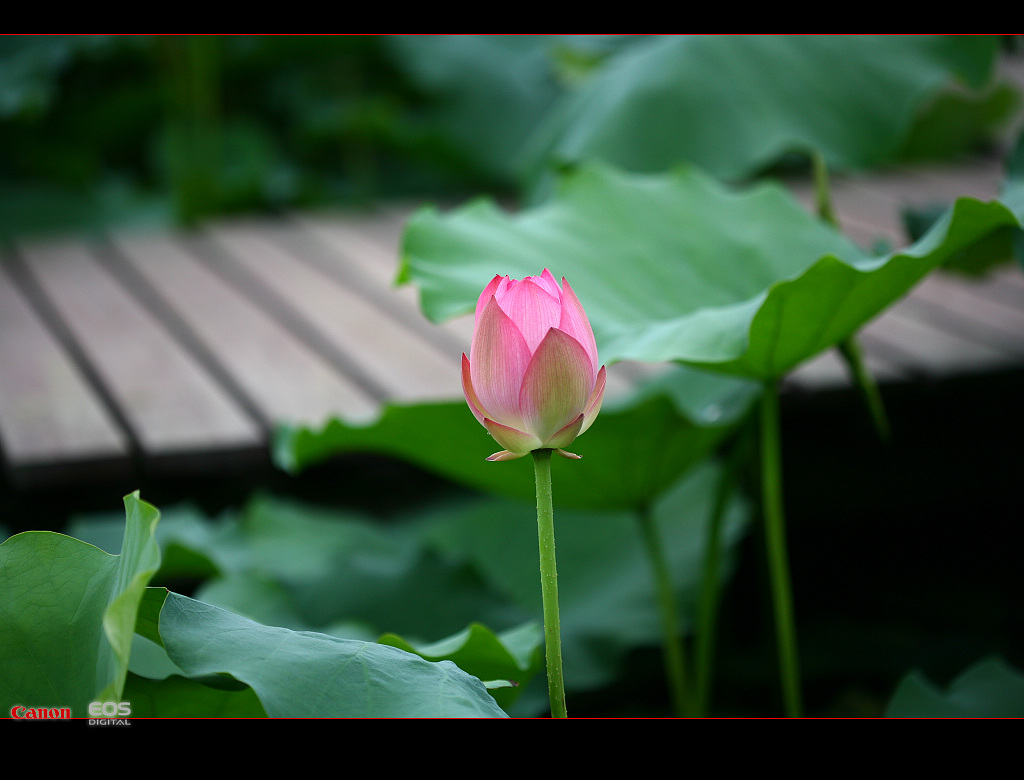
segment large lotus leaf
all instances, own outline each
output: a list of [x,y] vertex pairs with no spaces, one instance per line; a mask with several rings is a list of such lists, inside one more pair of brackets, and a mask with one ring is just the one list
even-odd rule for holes
[[539,623],[533,621],[498,634],[476,622],[451,637],[429,644],[414,644],[395,634],[390,633],[380,637],[377,641],[418,655],[429,661],[449,660],[468,673],[484,681],[501,707],[508,711],[536,675],[544,669],[543,642],[543,630]]
[[124,700],[130,702],[132,717],[178,717],[263,718],[267,715],[252,689],[226,677],[191,679],[168,657],[159,634],[160,613],[170,591],[161,587],[149,587],[141,602],[132,649],[131,661],[125,685]]
[[948,718],[980,717],[985,718],[1024,718],[1024,674],[1009,665],[1002,658],[992,657],[981,661],[967,670],[950,683],[947,690],[942,690],[918,672],[911,673],[901,681],[886,711],[886,717],[919,718],[927,717]]
[[74,717],[85,717],[89,702],[121,699],[140,602],[149,580],[159,566],[160,554],[153,534],[160,515],[156,509],[140,500],[137,493],[125,497],[126,529],[120,555],[112,555],[70,536],[49,532],[28,532],[17,534],[0,545],[0,695],[0,711],[8,714],[15,703],[30,707],[70,707]]
[[180,676],[155,679],[129,674],[125,690],[125,700],[131,703],[132,718],[267,718],[259,699],[251,688],[245,687],[235,690],[214,687]]
[[[650,502],[687,470],[709,454],[735,427],[757,395],[758,388],[746,381],[680,368],[644,385],[631,397],[607,404],[592,427],[570,447],[581,460],[553,459],[554,501],[561,506],[609,508],[636,507]],[[342,452],[369,452],[397,457],[451,480],[482,491],[532,500],[536,492],[531,459],[499,464],[484,459],[499,448],[471,414],[463,401],[387,407],[379,418],[366,426],[335,419],[318,428],[282,427],[275,440],[275,460],[285,469],[294,473]]]
[[950,161],[975,153],[979,149],[1000,142],[1000,137],[1021,108],[1022,96],[1019,86],[1000,81],[978,93],[960,89],[950,89],[930,101],[915,123],[898,155],[899,163]]
[[225,675],[252,688],[269,717],[505,717],[480,680],[470,676],[448,661],[433,663],[411,653],[377,643],[340,639],[322,634],[262,625],[219,608],[169,592],[160,613],[159,636],[171,660],[190,678],[217,678]]
[[[1024,231],[1014,225],[995,230],[968,250],[954,256],[943,265],[944,270],[953,271],[970,276],[981,276],[1014,258],[1024,265]],[[1021,133],[1013,150],[1008,154],[999,199],[1015,215],[1024,215],[1024,133]],[[909,235],[916,239],[925,234],[946,211],[946,207],[937,203],[904,210],[903,219]]]
[[810,357],[841,342],[905,294],[930,271],[1003,228],[1020,228],[1022,218],[1001,203],[962,198],[915,245],[882,257],[870,257],[842,236],[811,216],[782,188],[770,183],[737,193],[692,169],[651,176],[627,174],[593,163],[567,174],[558,195],[544,205],[516,215],[506,214],[488,201],[478,201],[444,216],[427,207],[413,216],[404,233],[401,279],[419,285],[423,312],[435,321],[473,310],[480,291],[495,273],[520,277],[539,273],[544,266],[569,280],[591,318],[603,362],[632,359],[653,362],[673,360],[762,380],[777,378]]
[[[272,679],[252,688],[225,674],[210,675],[201,672],[191,675],[173,661],[164,646],[166,634],[173,647],[178,629],[162,618],[164,605],[171,594],[163,588],[149,588],[142,606],[132,654],[132,663],[125,694],[132,703],[132,715],[139,717],[267,717],[258,689],[271,699],[283,696],[281,692],[264,690],[275,685]],[[474,624],[466,630],[433,644],[414,647],[404,639],[392,634],[380,637],[379,642],[419,656],[430,662],[450,661],[473,677],[498,678],[527,682],[542,668],[539,650],[542,637],[536,624],[525,624],[498,636],[482,625]],[[494,690],[496,701],[512,703],[520,692],[510,683],[508,691],[503,688]],[[295,537],[302,536],[307,529],[296,529]],[[248,628],[251,622],[241,618]]]
[[994,36],[870,36],[698,35],[652,37],[613,56],[577,93],[568,95],[533,139],[530,154],[535,172],[551,161],[576,162],[597,159],[637,172],[663,171],[680,162],[692,163],[723,179],[736,180],[752,174],[794,152],[820,151],[833,166],[848,168],[868,167],[892,158],[900,148],[924,102],[959,75],[977,87],[990,74],[999,42]]

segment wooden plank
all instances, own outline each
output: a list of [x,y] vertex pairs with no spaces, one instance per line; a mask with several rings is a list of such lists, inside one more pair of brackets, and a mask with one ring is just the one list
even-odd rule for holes
[[224,280],[169,235],[146,236],[118,234],[111,239],[128,267],[142,277],[141,282],[149,287],[148,297],[160,299],[154,305],[168,309],[164,319],[175,319],[177,329],[193,344],[193,351],[207,356],[204,362],[227,374],[225,381],[233,386],[268,428],[277,422],[316,425],[335,415],[354,421],[370,418],[379,410],[376,402],[327,363],[319,354],[272,318],[269,313]]
[[[308,215],[294,219],[316,242],[331,253],[314,255],[314,260],[341,268],[349,268],[348,274],[357,274],[367,286],[387,294],[394,304],[422,321],[427,322],[419,309],[418,294],[414,285],[394,285],[400,265],[401,218],[389,211],[376,214],[369,218],[336,214],[326,215]],[[469,316],[452,319],[438,327],[450,337],[452,345],[460,349],[468,349],[472,334],[472,320]]]
[[5,269],[0,265],[0,440],[11,480],[19,484],[32,480],[34,471],[62,472],[66,476],[81,469],[83,464],[101,463],[107,471],[118,472],[126,469],[130,443],[101,400],[56,338],[22,295]]
[[955,164],[920,166],[901,169],[898,174],[892,177],[887,188],[904,205],[952,204],[958,197],[970,197],[987,202],[998,197],[1005,177],[1003,161],[993,157],[972,159],[971,161]]
[[984,293],[1007,272],[977,280],[965,277],[955,278],[945,273],[934,273],[921,282],[903,304],[904,311],[911,312],[921,319],[980,343],[988,345],[1024,360],[1024,305],[1015,306]]
[[268,300],[276,297],[289,311],[293,326],[303,329],[307,338],[355,382],[368,389],[377,399],[404,402],[454,399],[462,396],[459,372],[450,368],[458,365],[459,355],[454,351],[446,353],[418,333],[328,274],[306,263],[268,239],[264,231],[256,224],[236,224],[212,227],[208,233],[224,254],[217,261],[226,273],[244,272],[250,285],[255,284]]
[[966,278],[956,273],[945,274],[951,282],[968,285],[975,295],[1014,309],[1024,310],[1024,273],[1019,265],[1015,262],[1010,262],[998,268],[992,269],[981,277],[975,278]]
[[935,379],[975,372],[1005,369],[1020,364],[1020,360],[1001,350],[960,335],[915,317],[899,305],[885,312],[861,330],[864,337],[872,339],[889,355],[898,356],[900,365],[905,367],[911,377]]
[[249,449],[263,445],[263,432],[158,321],[102,267],[94,253],[77,243],[26,244],[19,248],[27,266],[76,340],[119,408],[144,456],[157,458],[201,451],[213,452]]
[[415,298],[415,288],[407,285],[400,287],[393,284],[399,270],[401,236],[403,228],[403,216],[391,210],[378,209],[371,214],[355,214],[334,212],[315,214],[291,214],[291,221],[300,226],[354,266],[368,279],[372,279],[380,288],[408,291],[402,294],[403,298]]
[[333,214],[329,216],[294,218],[291,223],[276,227],[270,237],[304,262],[310,263],[370,300],[431,340],[446,353],[467,351],[472,337],[472,317],[459,317],[440,325],[429,322],[419,309],[417,290],[411,285],[396,286],[394,282],[399,266],[399,246],[401,226],[396,224],[393,215],[386,213],[355,216]]

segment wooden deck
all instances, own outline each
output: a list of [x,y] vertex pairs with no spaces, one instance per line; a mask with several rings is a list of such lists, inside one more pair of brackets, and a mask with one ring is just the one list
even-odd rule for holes
[[[461,398],[457,360],[469,343],[469,320],[433,327],[419,313],[413,288],[392,288],[404,210],[395,208],[372,214],[299,216],[290,219],[225,222],[193,234],[113,234],[98,242],[71,240],[21,243],[0,256],[0,444],[6,476],[12,486],[56,486],[106,475],[179,473],[224,468],[252,458],[266,459],[268,438],[276,420],[317,423],[334,414],[357,420],[372,417],[384,402]],[[1012,267],[978,283],[934,274],[903,301],[865,329],[862,341],[870,366],[882,382],[910,382],[953,374],[1024,367],[1024,273]],[[836,189],[837,207],[848,234],[866,244],[882,237],[896,247],[907,243],[897,217],[900,206],[945,200],[963,194],[987,198],[996,195],[1002,172],[992,163],[846,180]],[[836,357],[825,355],[798,370],[788,382],[811,392],[849,382]]]

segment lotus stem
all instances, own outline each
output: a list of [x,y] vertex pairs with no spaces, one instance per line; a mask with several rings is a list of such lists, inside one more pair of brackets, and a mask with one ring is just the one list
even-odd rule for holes
[[567,718],[562,661],[554,531],[551,477],[551,449],[539,449],[533,451],[536,485],[539,545],[546,662],[551,713],[553,718]]
[[664,546],[649,505],[640,509],[639,519],[648,557],[653,571],[662,626],[664,659],[673,708],[677,716],[682,717],[688,713],[685,684],[685,654],[680,628],[679,609],[675,595],[669,568],[664,552]]
[[[890,429],[886,413],[876,381],[866,367],[860,346],[855,336],[851,335],[837,346],[863,396],[876,428],[883,441],[889,441]],[[820,151],[816,150],[811,153],[811,157],[815,186],[816,207],[819,217],[829,225],[839,230],[840,226],[834,207],[831,192],[830,179],[827,163]]]
[[881,440],[886,443],[890,440],[891,432],[887,415],[878,385],[865,363],[860,345],[855,336],[851,336],[838,345],[839,351],[846,363],[851,373],[853,380],[860,390]]
[[786,543],[782,492],[781,445],[778,389],[775,382],[768,381],[760,403],[761,444],[762,500],[768,561],[775,617],[780,674],[786,714],[790,717],[802,717],[802,710],[793,603]]
[[721,542],[723,519],[735,484],[739,445],[734,444],[734,454],[730,462],[724,465],[718,483],[709,519],[695,634],[695,687],[692,704],[692,714],[698,717],[707,716],[713,671],[714,651],[717,633],[717,618],[721,586],[720,579],[722,546]]
[[815,188],[816,209],[819,217],[832,227],[839,229],[839,224],[832,201],[830,179],[826,160],[820,151],[814,150],[811,154],[811,158]]

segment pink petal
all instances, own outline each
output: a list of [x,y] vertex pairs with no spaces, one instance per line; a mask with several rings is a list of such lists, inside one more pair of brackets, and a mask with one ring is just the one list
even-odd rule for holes
[[475,311],[475,323],[479,323],[483,310],[489,300],[496,292],[502,280],[508,278],[496,275],[487,285],[479,296]]
[[541,343],[526,369],[518,404],[524,420],[524,429],[545,441],[583,412],[594,385],[594,375],[587,352],[575,339],[556,328],[551,328]]
[[485,459],[493,462],[498,461],[504,461],[516,459],[523,457],[528,453],[515,453],[504,450],[493,454]]
[[475,393],[479,411],[487,410],[492,419],[514,426],[522,427],[522,415],[519,408],[519,397],[522,380],[531,359],[531,354],[522,335],[512,321],[498,305],[493,295],[485,305],[474,332],[470,357],[471,385]]
[[557,299],[561,299],[561,295],[562,291],[555,278],[549,270],[545,268],[540,276],[536,277],[532,277],[536,283]]
[[558,326],[561,314],[561,305],[559,299],[553,296],[529,277],[508,288],[503,297],[497,298],[501,308],[517,326],[522,334],[531,353],[535,352],[549,329]]
[[482,422],[497,443],[512,453],[524,454],[541,447],[541,441],[535,436],[486,418]]
[[465,397],[468,405],[477,420],[482,424],[484,417],[489,415],[483,407],[478,398],[472,386],[470,360],[463,352],[462,361],[462,383]]
[[564,457],[568,459],[581,459],[580,455],[560,449],[556,449],[555,452]]
[[584,418],[580,433],[581,434],[589,428],[596,418],[601,408],[603,401],[603,397],[606,385],[606,369],[603,365],[598,373],[594,389],[587,402],[584,414]]
[[543,442],[543,447],[557,449],[567,446],[573,442],[580,433],[584,418],[583,414],[580,415],[553,435]]
[[598,367],[598,355],[596,343],[591,325],[583,307],[568,282],[563,278],[562,304],[559,323],[557,327],[577,340],[586,350],[591,360],[593,370],[596,372]]

